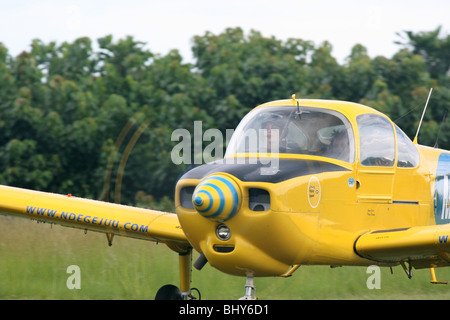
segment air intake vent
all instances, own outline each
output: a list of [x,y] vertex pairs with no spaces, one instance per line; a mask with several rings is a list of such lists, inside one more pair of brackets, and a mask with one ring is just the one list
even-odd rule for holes
[[195,190],[195,186],[187,186],[180,189],[180,203],[183,208],[190,209],[194,209],[192,202],[192,198],[194,190]]
[[249,209],[253,211],[265,211],[270,209],[270,195],[268,191],[261,189],[256,188],[253,188],[249,189]]

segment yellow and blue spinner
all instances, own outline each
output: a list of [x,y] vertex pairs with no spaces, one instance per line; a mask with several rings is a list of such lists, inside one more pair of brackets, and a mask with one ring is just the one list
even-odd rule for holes
[[240,207],[242,196],[241,191],[237,183],[229,177],[223,174],[214,174],[214,175],[207,177],[201,181],[194,191],[192,203],[195,209],[203,216],[218,222],[223,222],[232,218],[238,211]]

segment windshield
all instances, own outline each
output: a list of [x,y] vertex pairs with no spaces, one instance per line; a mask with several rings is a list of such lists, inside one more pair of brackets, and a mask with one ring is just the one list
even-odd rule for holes
[[353,130],[348,120],[341,113],[331,110],[317,108],[285,106],[287,107],[269,107],[256,109],[244,117],[234,133],[227,149],[226,155],[238,153],[278,153],[312,155],[327,157],[353,163],[355,155]]

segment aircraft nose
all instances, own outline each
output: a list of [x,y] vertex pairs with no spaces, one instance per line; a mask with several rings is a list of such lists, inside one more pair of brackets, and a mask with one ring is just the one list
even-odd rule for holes
[[204,217],[215,221],[222,222],[229,220],[236,214],[240,206],[242,197],[239,185],[231,178],[225,175],[217,174],[216,175],[210,176],[201,181],[194,191],[192,201],[194,208]]

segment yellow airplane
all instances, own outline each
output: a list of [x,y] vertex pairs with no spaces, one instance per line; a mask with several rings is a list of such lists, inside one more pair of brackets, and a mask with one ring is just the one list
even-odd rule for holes
[[302,265],[359,266],[378,265],[388,267],[402,265],[408,277],[412,277],[412,269],[431,268],[432,283],[438,283],[433,268],[450,266],[450,186],[450,153],[444,150],[422,146],[410,140],[388,117],[369,107],[354,103],[339,101],[291,99],[270,102],[257,107],[247,114],[236,129],[223,159],[196,167],[183,175],[177,184],[175,194],[176,214],[143,209],[84,199],[69,195],[59,195],[0,185],[0,212],[61,225],[106,233],[110,242],[115,235],[165,243],[172,250],[179,254],[180,287],[164,286],[158,291],[156,298],[193,299],[191,284],[192,251],[196,250],[200,255],[193,265],[199,270],[207,263],[225,273],[246,277],[244,300],[255,298],[254,278],[270,276],[288,277]]

